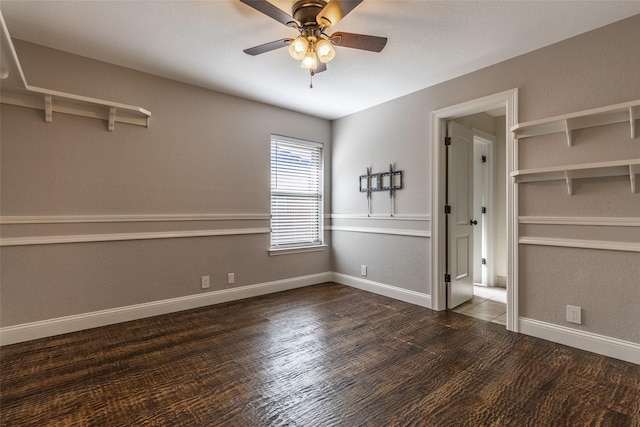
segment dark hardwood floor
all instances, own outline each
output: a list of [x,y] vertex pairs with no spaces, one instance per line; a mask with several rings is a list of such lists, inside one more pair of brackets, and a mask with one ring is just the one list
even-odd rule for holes
[[301,289],[8,346],[1,349],[0,423],[5,426],[361,426],[640,426],[640,366],[507,331],[503,326],[451,312],[437,312],[336,284],[324,284]]

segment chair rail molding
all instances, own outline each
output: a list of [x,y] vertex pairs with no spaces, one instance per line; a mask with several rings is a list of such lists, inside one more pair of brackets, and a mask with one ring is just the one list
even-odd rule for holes
[[519,243],[521,244],[543,246],[550,246],[574,248],[591,249],[632,252],[640,252],[640,243],[631,242],[607,241],[580,239],[572,239],[541,237],[519,237]]
[[333,231],[354,232],[360,233],[381,234],[400,236],[404,236],[428,238],[431,237],[430,231],[424,230],[389,229],[387,228],[363,227],[353,226],[340,226],[333,225],[325,227],[325,229]]
[[144,214],[122,215],[118,214],[114,215],[47,215],[35,216],[27,215],[5,216],[0,216],[0,224],[46,224],[69,223],[101,223],[124,222],[163,222],[186,221],[224,221],[247,220],[269,220],[271,216],[267,213],[244,213],[210,214],[205,213],[201,214]]
[[555,216],[519,216],[519,224],[557,225],[595,226],[637,227],[640,227],[640,217],[577,217]]
[[380,220],[391,220],[414,221],[431,221],[431,215],[427,214],[396,214],[392,215],[388,214],[374,214],[368,215],[365,213],[360,214],[358,213],[334,213],[324,216],[332,219],[357,219]]
[[181,238],[204,237],[237,235],[258,234],[269,234],[270,228],[242,228],[240,229],[193,230],[184,231],[148,232],[89,234],[79,234],[48,236],[33,236],[0,238],[0,247],[35,245],[60,244],[76,243],[101,242],[139,240]]

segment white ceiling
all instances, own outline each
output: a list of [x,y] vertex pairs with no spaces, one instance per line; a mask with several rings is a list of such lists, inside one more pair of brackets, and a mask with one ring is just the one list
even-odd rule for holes
[[[57,1],[1,0],[0,7],[12,37],[181,81],[329,119],[335,119],[576,35],[640,13],[640,1],[468,1],[366,0],[328,32],[343,31],[389,37],[389,41],[381,54],[338,47],[336,57],[328,66],[329,70],[314,77],[314,89],[309,88],[309,73],[290,57],[286,49],[280,49],[254,57],[244,54],[242,49],[283,38],[296,36],[297,32],[235,0],[186,1]],[[290,14],[293,0],[271,0],[273,4]]]

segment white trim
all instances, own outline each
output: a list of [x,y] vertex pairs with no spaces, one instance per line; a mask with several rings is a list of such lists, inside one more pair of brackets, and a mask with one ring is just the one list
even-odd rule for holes
[[640,173],[640,159],[629,159],[592,163],[578,164],[519,170],[512,172],[511,175],[516,183],[521,183],[547,181],[562,180],[566,181],[568,194],[571,196],[575,194],[573,184],[574,180],[580,179],[625,176],[629,176],[632,194],[636,192],[636,174]]
[[640,218],[634,217],[571,217],[549,216],[519,216],[519,224],[561,225],[592,226],[609,226],[632,227],[640,227]]
[[431,308],[431,297],[430,295],[393,286],[340,273],[333,272],[332,275],[332,281],[341,284],[388,297],[427,308]]
[[630,139],[636,139],[635,126],[635,121],[638,120],[637,114],[640,104],[640,99],[635,101],[627,102],[568,114],[560,115],[518,124],[511,129],[515,136],[520,139],[536,136],[562,132],[566,133],[567,141],[569,147],[573,146],[572,137],[573,130],[577,130],[592,127],[610,124],[626,122],[630,124]]
[[226,220],[230,221],[237,220],[270,220],[270,214],[244,214],[232,213],[230,214],[157,214],[135,215],[62,215],[28,216],[0,216],[0,224],[44,224],[67,223],[101,223],[124,222],[161,222],[184,221],[211,221]]
[[197,230],[189,231],[153,232],[125,233],[74,235],[42,236],[24,237],[13,237],[0,239],[0,247],[13,246],[74,243],[116,241],[158,239],[196,237],[225,236],[230,235],[262,234],[266,234],[270,232],[270,228],[248,228],[244,229]]
[[524,334],[595,353],[637,364],[640,364],[640,344],[635,343],[575,329],[527,318],[519,318],[519,331]]
[[481,130],[472,126],[471,125],[470,129],[474,135],[474,136],[479,138],[480,139],[485,140],[486,143],[491,144],[496,142],[496,136],[487,132]]
[[394,220],[417,221],[431,221],[431,216],[427,214],[412,214],[394,215],[392,216],[388,214],[373,214],[369,215],[365,214],[342,214],[335,213],[325,216],[332,219],[356,219],[379,220]]
[[332,273],[321,273],[233,288],[140,304],[51,319],[0,328],[0,345],[5,345],[108,325],[160,315],[267,294],[331,281]]
[[337,226],[332,225],[325,228],[332,231],[358,232],[361,233],[384,234],[390,235],[405,236],[428,238],[431,236],[430,231],[424,230],[413,230],[395,229],[391,229],[368,227]]
[[320,142],[303,139],[276,134],[271,134],[271,140],[275,140],[280,141],[286,143],[306,146],[320,149],[324,149],[324,143]]
[[[442,210],[444,206],[445,183],[442,178],[444,161],[443,138],[443,124],[446,120],[486,111],[493,108],[504,107],[506,112],[506,148],[507,176],[517,169],[518,163],[517,145],[510,129],[518,122],[518,88],[432,111],[430,115],[431,131],[431,193],[432,197],[431,258],[433,310],[446,310],[446,288],[444,282],[444,275],[446,269],[444,251],[446,240],[444,214]],[[508,243],[507,278],[507,330],[518,332],[518,189],[511,179],[507,179],[507,239]]]
[[324,251],[329,246],[325,244],[320,244],[322,245],[308,246],[295,247],[283,248],[268,248],[269,256],[275,256],[293,254],[311,252]]
[[594,249],[605,250],[624,251],[633,252],[640,252],[640,243],[612,241],[605,241],[578,239],[548,238],[547,237],[521,237],[518,243],[523,244],[545,246],[567,247],[574,248]]

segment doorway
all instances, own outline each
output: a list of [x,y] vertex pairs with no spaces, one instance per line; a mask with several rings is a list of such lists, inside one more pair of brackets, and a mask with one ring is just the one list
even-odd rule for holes
[[[447,122],[447,133],[451,139],[447,148],[447,186],[450,195],[461,172],[450,166],[458,164],[459,169],[461,161],[450,157],[470,157],[468,193],[469,213],[467,226],[473,247],[468,250],[470,276],[467,288],[459,282],[457,273],[459,269],[453,262],[459,262],[460,253],[453,253],[454,249],[462,253],[461,247],[457,247],[460,239],[460,228],[455,223],[461,211],[465,209],[464,202],[465,197],[449,198],[453,218],[446,219],[448,225],[446,232],[451,245],[450,255],[449,270],[455,271],[449,284],[447,308],[459,313],[506,326],[506,201],[504,196],[506,185],[506,143],[505,139],[506,127],[505,107],[453,119]],[[468,289],[468,295],[461,299],[449,298],[461,295],[461,289]],[[469,154],[464,153],[463,147],[455,147],[455,145],[468,145]]]
[[[506,166],[504,153],[506,149],[506,122],[505,107],[446,120],[445,154],[446,206],[448,212],[445,218],[445,231],[448,250],[445,250],[445,263],[449,276],[446,282],[447,309],[482,319],[506,325],[506,296],[504,290],[495,286],[498,280],[494,273],[496,264],[504,266],[506,258],[506,244],[493,232],[506,229],[505,218],[506,203],[504,197],[493,203],[494,178],[499,190],[506,186]],[[494,159],[493,151],[503,154]],[[496,217],[503,220],[494,227]],[[507,276],[505,271],[500,271],[503,277]],[[496,133],[501,141],[496,142]],[[497,171],[491,169],[495,163]],[[500,233],[503,239],[507,233]]]
[[[474,234],[488,232],[492,224],[488,219],[477,232],[472,230],[478,226],[474,222],[483,223],[474,217],[480,218],[473,210],[473,197],[468,199],[469,213],[459,207],[455,215],[451,215],[453,207],[447,204],[451,189],[447,181],[447,168],[452,166],[450,162],[458,158],[463,163],[468,160],[464,155],[452,154],[454,159],[449,158],[445,138],[449,129],[449,123],[455,120],[464,121],[467,117],[481,113],[490,114],[504,114],[504,124],[500,131],[501,143],[504,150],[504,161],[494,162],[495,174],[503,179],[505,214],[502,222],[506,226],[493,228],[504,231],[504,244],[507,259],[503,260],[505,275],[501,280],[496,273],[489,273],[489,261],[486,256],[487,269],[479,268],[481,284],[483,273],[487,283],[503,280],[506,287],[506,325],[508,330],[517,331],[517,188],[508,178],[511,172],[517,169],[514,138],[509,130],[517,122],[517,89],[515,89],[431,112],[432,141],[432,309],[447,310],[450,301],[455,305],[461,304],[460,299],[473,299],[474,259]],[[473,196],[473,167],[467,167],[466,171],[461,163],[454,166],[458,172],[454,181],[465,183]],[[485,135],[479,128],[477,134],[479,143],[491,144],[488,131]],[[484,254],[489,256],[491,246],[488,239]],[[496,271],[497,259],[493,256],[493,270]],[[453,198],[461,198],[454,188]],[[474,140],[472,133],[463,138]],[[473,158],[473,143],[469,152]],[[481,255],[483,242],[479,244]],[[494,224],[499,220],[494,216]],[[496,169],[499,162],[501,167]]]

